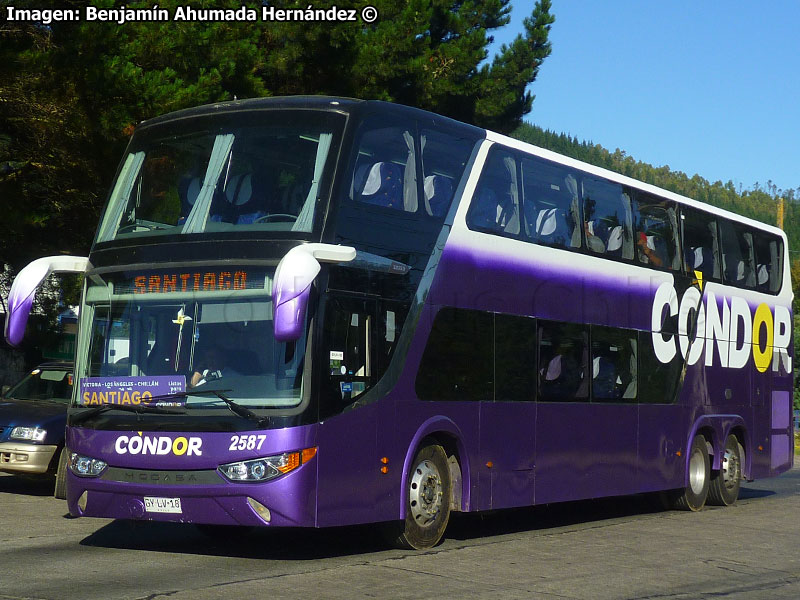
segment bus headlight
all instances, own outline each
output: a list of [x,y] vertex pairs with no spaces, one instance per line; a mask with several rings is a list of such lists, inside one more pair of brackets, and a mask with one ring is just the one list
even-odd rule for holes
[[39,442],[43,441],[46,435],[46,430],[38,427],[32,427],[18,426],[13,428],[10,434],[10,439],[33,441],[34,442]]
[[315,456],[317,448],[309,448],[299,452],[293,452],[256,459],[223,464],[218,467],[218,472],[231,482],[257,482],[269,480],[292,471]]
[[74,474],[80,477],[97,477],[107,468],[107,463],[101,460],[77,454],[78,453],[70,453],[69,468]]

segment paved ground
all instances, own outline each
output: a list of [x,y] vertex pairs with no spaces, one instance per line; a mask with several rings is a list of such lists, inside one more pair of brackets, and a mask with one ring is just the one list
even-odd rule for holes
[[256,598],[421,598],[664,599],[723,598],[727,600],[800,598],[800,556],[797,552],[800,532],[800,468],[778,478],[745,485],[735,507],[709,508],[697,514],[661,511],[650,498],[613,499],[503,512],[485,516],[457,515],[448,531],[448,539],[434,550],[419,553],[385,549],[372,527],[362,527],[315,531],[263,531],[246,537],[234,531],[229,539],[209,539],[190,526],[69,518],[64,503],[51,498],[52,486],[0,475],[0,599],[108,599],[125,598],[190,600]]

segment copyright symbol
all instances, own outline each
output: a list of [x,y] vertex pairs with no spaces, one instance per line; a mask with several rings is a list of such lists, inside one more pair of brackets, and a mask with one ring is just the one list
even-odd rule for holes
[[366,23],[374,23],[378,18],[378,12],[376,8],[372,6],[367,6],[362,9],[361,14],[362,21]]

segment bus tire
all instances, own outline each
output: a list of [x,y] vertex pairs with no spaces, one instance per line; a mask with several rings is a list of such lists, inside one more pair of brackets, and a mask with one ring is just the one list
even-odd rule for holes
[[742,477],[743,449],[734,435],[729,435],[726,440],[720,469],[712,475],[709,490],[708,503],[712,505],[727,506],[734,504],[738,498]]
[[709,493],[710,481],[710,460],[706,440],[701,434],[694,438],[689,452],[688,471],[688,485],[683,490],[677,490],[673,497],[673,508],[680,510],[699,511],[704,506]]
[[420,550],[433,547],[441,541],[450,517],[451,480],[446,454],[440,445],[429,445],[420,449],[414,457],[411,470],[405,488],[406,516],[400,533],[394,544],[402,548]]
[[58,499],[66,499],[66,485],[68,453],[64,446],[59,454],[57,470],[55,476],[54,497]]

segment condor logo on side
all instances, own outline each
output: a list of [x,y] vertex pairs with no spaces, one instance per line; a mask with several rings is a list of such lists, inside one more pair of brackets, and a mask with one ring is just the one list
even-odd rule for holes
[[117,454],[148,455],[162,455],[173,454],[177,456],[188,455],[202,456],[202,439],[198,437],[191,437],[187,438],[182,436],[173,439],[167,436],[143,436],[140,431],[138,436],[119,436],[115,443],[115,450]]
[[[679,350],[689,365],[694,365],[704,355],[704,365],[712,366],[716,349],[722,368],[741,368],[746,365],[751,353],[758,372],[765,372],[771,367],[776,373],[782,362],[787,373],[792,371],[792,361],[788,351],[791,338],[791,318],[789,310],[783,306],[775,305],[774,314],[766,303],[759,304],[753,315],[747,301],[740,297],[723,298],[720,307],[713,292],[707,292],[705,301],[701,303],[701,291],[695,287],[688,288],[679,304],[675,289],[671,283],[665,282],[658,287],[654,299],[651,317],[651,327],[654,352],[661,363],[669,363]],[[678,318],[678,335],[661,332],[664,310],[669,310],[669,316]],[[696,317],[696,338],[690,343],[688,332],[695,318],[693,310],[698,310]]]

